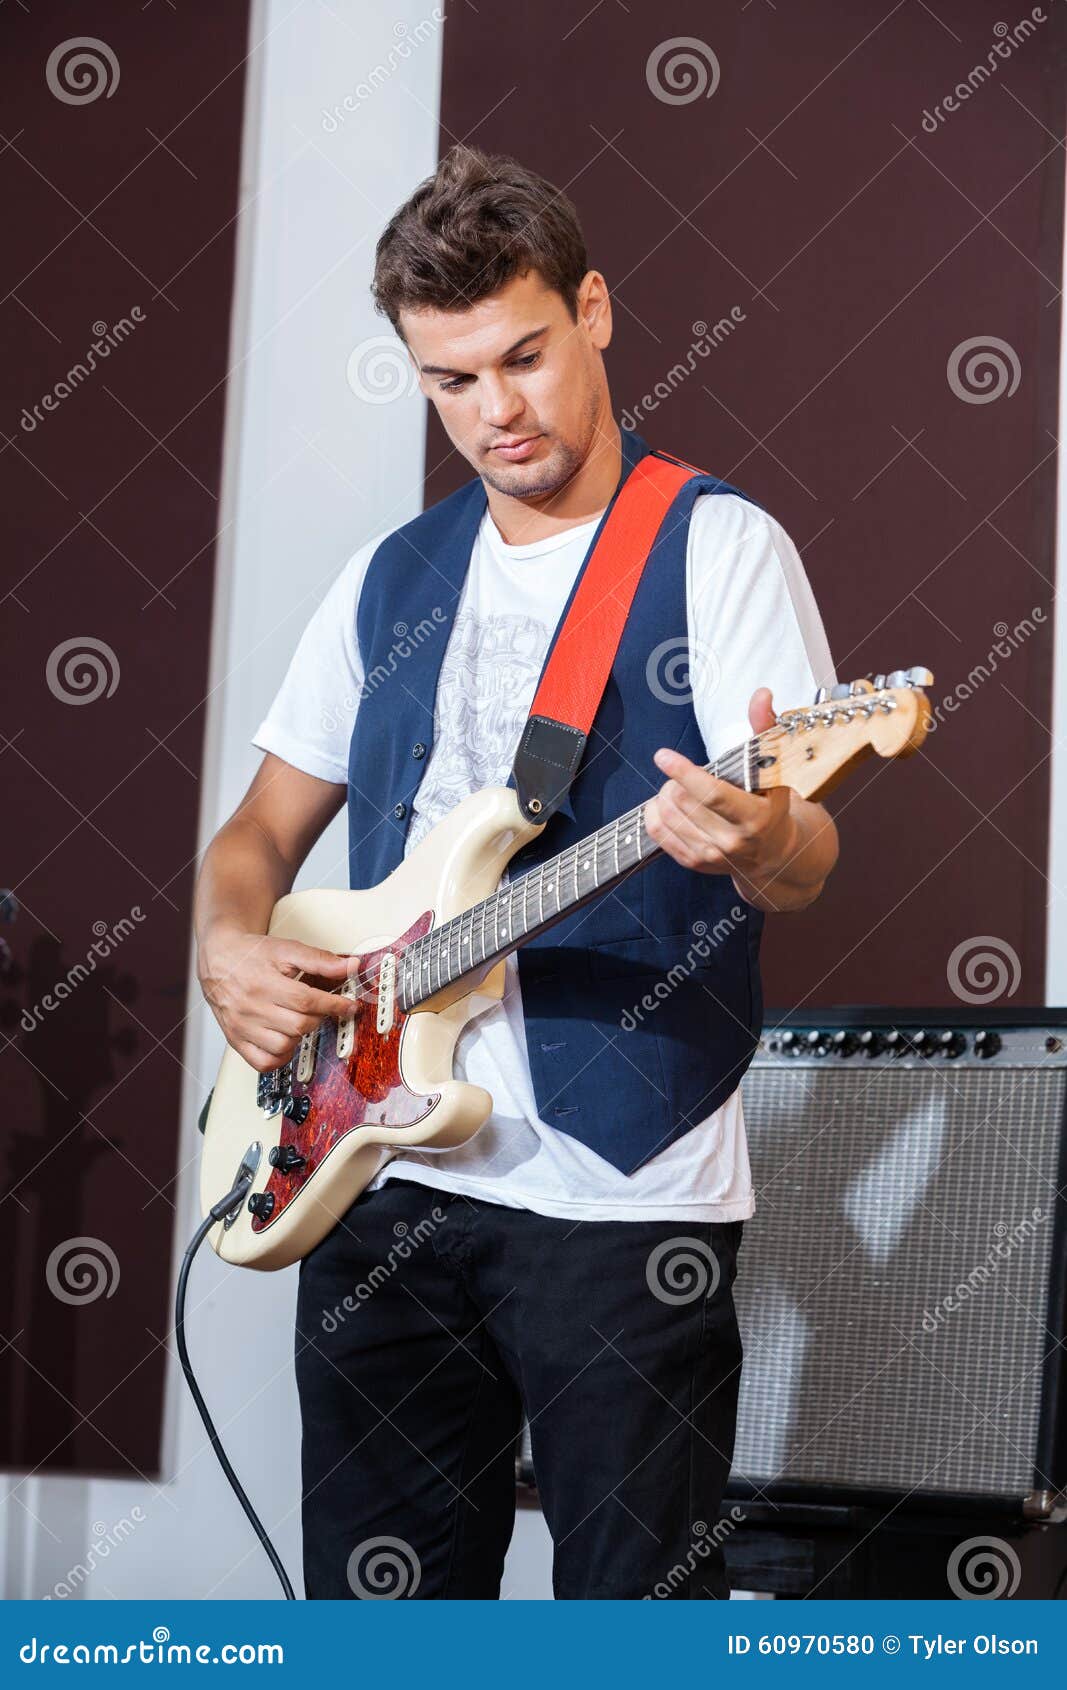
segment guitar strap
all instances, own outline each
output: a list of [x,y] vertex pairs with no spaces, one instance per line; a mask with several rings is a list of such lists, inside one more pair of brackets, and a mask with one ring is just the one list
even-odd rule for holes
[[618,492],[583,572],[540,679],[513,764],[518,802],[527,821],[547,822],[567,793],[580,764],[645,564],[675,497],[689,480],[707,473],[664,452],[652,451],[637,461]]

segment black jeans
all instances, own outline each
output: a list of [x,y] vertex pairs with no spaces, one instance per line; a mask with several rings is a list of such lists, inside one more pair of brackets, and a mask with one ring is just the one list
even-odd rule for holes
[[302,1423],[302,1514],[307,1598],[497,1598],[515,1514],[515,1447],[524,1409],[529,1419],[538,1492],[554,1545],[553,1587],[556,1598],[725,1599],[729,1593],[716,1523],[732,1456],[742,1349],[731,1292],[743,1222],[563,1221],[395,1179],[356,1200],[342,1220],[300,1264],[295,1350]]

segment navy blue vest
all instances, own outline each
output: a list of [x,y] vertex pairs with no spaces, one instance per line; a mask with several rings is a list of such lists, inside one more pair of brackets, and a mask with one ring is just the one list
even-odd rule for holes
[[[529,1065],[540,1120],[570,1135],[625,1173],[631,1173],[694,1127],[733,1093],[752,1058],[763,1017],[758,953],[764,915],[738,895],[729,877],[699,874],[663,854],[517,951]],[[357,637],[365,674],[350,748],[348,800],[351,886],[364,889],[380,882],[402,861],[412,805],[434,738],[434,706],[439,673],[487,497],[478,477],[386,537],[371,558],[357,609]],[[690,514],[698,495],[739,492],[715,477],[694,475],[674,499],[645,566],[581,764],[565,799],[537,838],[510,859],[510,878],[539,864],[655,794],[666,780],[651,758],[659,745],[676,748],[700,766],[708,760],[692,704],[663,684],[664,671],[687,652],[686,557]],[[650,448],[639,435],[623,428],[620,484]],[[584,571],[582,564],[552,645]]]

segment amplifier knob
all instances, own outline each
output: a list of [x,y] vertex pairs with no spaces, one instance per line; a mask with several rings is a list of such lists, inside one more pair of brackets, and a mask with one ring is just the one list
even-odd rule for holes
[[830,1046],[829,1036],[820,1030],[812,1029],[806,1036],[806,1041],[807,1054],[822,1057],[828,1054]]
[[850,1057],[858,1049],[859,1041],[856,1035],[850,1031],[840,1030],[831,1037],[831,1050],[834,1055],[843,1058]]
[[796,1054],[797,1047],[796,1040],[796,1034],[791,1031],[787,1031],[781,1035],[780,1046],[781,1053],[788,1056]]
[[910,1041],[913,1052],[924,1058],[928,1058],[934,1055],[937,1046],[929,1033],[925,1029],[920,1029],[910,1036]]
[[1000,1035],[992,1030],[981,1030],[974,1037],[974,1050],[979,1057],[987,1059],[996,1055],[1001,1048],[1002,1042]]
[[865,1055],[872,1058],[881,1054],[886,1049],[886,1038],[881,1032],[871,1029],[866,1029],[859,1037],[859,1046]]
[[911,1048],[910,1043],[905,1034],[894,1028],[886,1037],[886,1050],[894,1057],[901,1057],[910,1054]]
[[946,1030],[940,1034],[939,1044],[942,1054],[949,1058],[956,1058],[966,1051],[966,1038],[960,1031]]

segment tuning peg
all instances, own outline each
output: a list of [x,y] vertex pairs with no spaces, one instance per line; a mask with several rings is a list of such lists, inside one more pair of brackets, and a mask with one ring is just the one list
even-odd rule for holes
[[873,678],[872,686],[875,691],[879,691],[884,690],[886,683],[886,678],[885,674],[876,674]]
[[831,689],[830,698],[836,700],[850,697],[850,687],[848,683],[838,683]]
[[910,668],[893,671],[887,678],[887,684],[890,688],[903,687],[923,687],[932,683],[933,677],[930,671],[923,668]]
[[814,700],[815,705],[819,705],[827,701],[830,695],[828,689],[824,686],[820,686],[817,690]]
[[870,681],[863,679],[857,679],[852,682],[849,690],[851,696],[864,696],[870,693],[872,689]]

